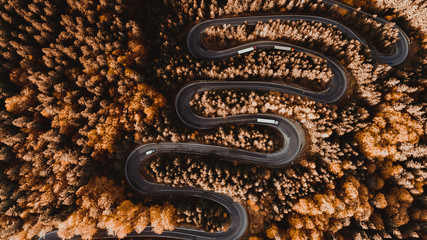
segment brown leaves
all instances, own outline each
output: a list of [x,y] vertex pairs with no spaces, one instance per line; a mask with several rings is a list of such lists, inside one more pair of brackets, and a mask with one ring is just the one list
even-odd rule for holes
[[151,226],[153,226],[153,231],[158,234],[161,234],[163,231],[168,230],[173,230],[176,226],[176,209],[170,204],[166,204],[165,206],[161,207],[157,205],[150,207]]
[[90,239],[99,229],[107,229],[109,234],[122,238],[132,231],[140,232],[144,230],[146,226],[150,224],[154,227],[154,231],[159,234],[165,230],[174,230],[176,223],[176,210],[171,204],[159,205],[155,205],[147,208],[139,204],[134,204],[128,200],[124,200],[124,188],[116,185],[113,181],[103,177],[95,177],[90,180],[88,184],[82,187],[76,192],[78,199],[76,202],[80,207],[70,215],[67,220],[59,225],[58,236],[65,238],[70,238],[76,235],[82,235],[82,239]]
[[28,87],[22,90],[19,95],[17,95],[10,97],[5,100],[5,106],[7,111],[14,113],[22,113],[28,110],[29,110],[30,107],[34,106],[34,100],[36,97],[36,91]]
[[112,103],[101,109],[98,113],[107,116],[104,122],[99,122],[94,129],[88,133],[88,145],[94,147],[95,153],[100,152],[107,151],[111,153],[116,149],[117,143],[122,136],[123,132],[128,131],[134,131],[135,123],[142,122],[149,125],[154,123],[156,117],[158,116],[160,109],[166,105],[166,100],[163,95],[159,93],[153,88],[148,86],[144,83],[140,83],[133,87],[130,95],[116,96],[119,97],[116,101],[122,104]]
[[273,224],[270,226],[271,227],[267,229],[266,234],[269,239],[275,239],[276,235],[277,236],[279,232],[278,227],[274,224]]
[[405,189],[401,188],[395,188],[390,191],[390,194],[386,195],[387,207],[384,209],[389,216],[394,226],[397,227],[407,224],[409,222],[410,218],[408,214],[408,209],[412,204],[413,198],[409,192]]
[[106,150],[111,153],[116,149],[115,144],[120,137],[121,127],[118,119],[113,117],[108,117],[105,123],[98,124],[95,129],[91,130],[88,134],[88,140],[87,145],[94,147],[95,152],[103,152],[101,151]]
[[9,75],[9,77],[10,81],[18,86],[22,87],[26,87],[24,86],[29,83],[28,78],[28,76],[25,70],[21,68],[17,68],[17,69],[12,70]]
[[80,206],[80,208],[88,210],[90,216],[96,216],[103,213],[109,213],[112,206],[123,200],[124,188],[116,186],[113,181],[108,179],[105,177],[95,177],[90,180],[88,184],[82,187],[76,192],[78,199],[76,203]]
[[380,160],[388,159],[395,161],[399,159],[400,154],[397,148],[401,143],[411,143],[413,144],[417,142],[423,132],[422,125],[411,118],[408,114],[397,111],[390,107],[385,106],[376,116],[371,124],[363,130],[357,133],[355,137],[356,140],[359,144],[362,151],[367,157],[371,157]]
[[317,194],[310,198],[302,198],[292,207],[295,213],[290,216],[288,221],[291,226],[288,234],[294,231],[304,235],[300,230],[310,230],[305,234],[313,234],[322,236],[324,231],[336,232],[345,226],[346,219],[353,218],[360,221],[367,221],[372,213],[372,208],[369,203],[368,189],[358,181],[355,177],[349,176],[336,191],[330,190],[323,194]]
[[143,207],[141,204],[135,205],[131,202],[127,200],[121,202],[119,206],[110,214],[102,217],[102,218],[98,225],[101,228],[107,229],[110,235],[115,235],[120,238],[126,237],[125,236],[134,230],[139,233],[139,232],[143,231],[150,221],[150,215],[148,209]]
[[124,196],[124,191],[123,187],[117,187],[112,180],[109,180],[105,177],[95,177],[90,180],[88,184],[82,187],[76,192],[78,199],[76,202],[79,208],[70,215],[66,221],[60,224],[58,233],[60,237],[66,238],[70,238],[76,235],[82,235],[82,239],[89,239],[98,231],[97,224],[103,215],[111,214],[113,206],[122,201]]
[[75,111],[74,110],[72,106],[65,103],[63,107],[57,115],[55,115],[50,125],[54,128],[59,128],[59,131],[61,134],[68,135],[72,133],[78,125],[76,122],[77,116],[77,112]]

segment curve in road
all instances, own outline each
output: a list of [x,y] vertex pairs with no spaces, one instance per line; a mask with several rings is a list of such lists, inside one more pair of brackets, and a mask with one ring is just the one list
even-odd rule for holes
[[[334,20],[322,17],[309,15],[269,15],[267,16],[257,16],[230,18],[214,19],[205,21],[197,25],[190,30],[187,40],[187,44],[190,52],[193,56],[200,58],[214,60],[224,59],[230,57],[246,52],[252,51],[256,48],[267,49],[285,49],[289,44],[276,41],[261,41],[248,43],[224,50],[215,51],[203,48],[200,42],[201,37],[207,28],[214,26],[224,25],[237,26],[244,24],[255,25],[259,22],[267,22],[271,20],[281,20],[298,21],[300,20],[316,22],[325,25],[331,25],[337,28],[350,39],[355,39],[361,42],[367,46],[367,41],[352,30],[344,25]],[[398,39],[395,45],[395,52],[391,55],[385,55],[372,48],[369,48],[373,58],[381,63],[387,64],[391,66],[395,66],[400,64],[405,61],[409,53],[409,39],[405,33],[396,25],[394,27],[398,32]],[[386,20],[377,17],[376,20],[381,23],[386,23]],[[346,6],[346,10],[355,10],[352,8],[342,4],[336,5],[341,6]],[[332,4],[331,1],[325,1],[323,2]],[[362,12],[367,15],[373,17],[372,15]]]
[[[207,118],[199,116],[193,113],[189,104],[195,93],[208,90],[239,89],[269,91],[275,91],[303,96],[322,103],[335,103],[344,95],[348,85],[347,73],[341,64],[317,52],[290,44],[276,41],[259,41],[220,51],[214,51],[203,49],[200,44],[200,37],[206,28],[220,24],[240,25],[246,22],[251,26],[259,21],[280,20],[302,20],[313,21],[337,26],[347,37],[356,39],[366,44],[366,41],[351,30],[343,25],[333,20],[316,16],[300,15],[274,15],[272,16],[260,16],[217,19],[205,21],[192,28],[187,39],[188,49],[193,56],[210,60],[222,59],[240,54],[257,48],[264,49],[272,48],[280,50],[289,50],[305,52],[327,60],[328,67],[332,70],[333,76],[330,87],[326,91],[315,92],[275,83],[234,81],[230,82],[216,81],[206,81],[191,83],[181,89],[176,98],[175,106],[178,115],[183,122],[192,127],[202,129],[211,128],[225,124],[256,124],[269,126],[277,129],[282,135],[284,144],[279,151],[267,154],[251,152],[195,143],[155,143],[142,145],[133,151],[126,161],[125,172],[128,183],[138,194],[150,196],[179,196],[203,198],[220,204],[230,213],[231,223],[227,231],[211,233],[193,229],[183,228],[177,228],[172,231],[166,231],[159,235],[155,234],[149,226],[141,233],[132,232],[128,237],[163,237],[181,239],[225,239],[238,239],[244,235],[248,225],[247,213],[241,204],[234,202],[232,198],[226,195],[202,190],[194,187],[174,188],[170,186],[149,182],[138,174],[139,164],[158,154],[170,152],[209,155],[213,155],[223,158],[236,160],[247,163],[256,164],[268,167],[281,167],[295,159],[303,149],[304,143],[304,133],[299,124],[279,116],[267,114],[229,116],[225,118]],[[378,61],[392,65],[398,65],[406,59],[409,51],[409,40],[405,33],[396,26],[399,31],[395,54],[389,56],[383,55],[371,49],[372,57]],[[329,0],[324,0],[325,4],[332,6],[336,4],[343,9],[354,11],[354,9],[346,5]],[[57,232],[53,231],[39,239],[58,240]],[[97,234],[96,239],[115,239],[104,231]],[[383,23],[387,21],[379,18],[374,18]],[[81,239],[77,235],[74,239]],[[362,12],[372,17],[372,15]]]

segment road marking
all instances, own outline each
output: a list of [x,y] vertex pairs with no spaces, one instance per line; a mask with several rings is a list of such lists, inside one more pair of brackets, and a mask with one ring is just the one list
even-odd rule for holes
[[240,54],[246,53],[247,52],[255,50],[254,49],[254,47],[250,47],[250,48],[243,49],[238,51],[237,53]]
[[148,155],[152,154],[155,150],[150,150],[146,152],[146,155]]
[[290,51],[293,49],[290,47],[276,46],[274,46],[274,49],[286,51]]
[[257,122],[264,123],[274,124],[277,125],[278,123],[278,121],[270,119],[257,118]]

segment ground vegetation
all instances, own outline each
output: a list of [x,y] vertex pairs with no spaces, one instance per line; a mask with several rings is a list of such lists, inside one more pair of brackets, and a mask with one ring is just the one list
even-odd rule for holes
[[279,169],[271,169],[203,156],[170,154],[155,157],[142,171],[153,181],[178,187],[189,185],[229,195],[245,206],[252,221],[248,233],[248,239],[422,239],[426,221],[426,89],[427,7],[422,0],[342,1],[392,21],[384,25],[362,15],[327,7],[318,1],[268,0],[240,0],[218,1],[193,0],[171,1],[98,0],[80,1],[54,0],[7,0],[0,3],[0,239],[31,239],[57,228],[64,239],[80,233],[86,240],[102,229],[121,238],[133,230],[140,232],[150,224],[157,233],[179,226],[197,227],[209,231],[227,230],[230,219],[225,209],[202,200],[160,200],[139,197],[124,183],[123,166],[129,153],[138,145],[155,142],[197,142],[253,151],[272,152],[283,146],[274,130],[250,126],[224,126],[204,131],[192,129],[180,122],[174,110],[174,97],[180,88],[195,80],[221,80],[280,81],[314,90],[326,89],[332,75],[323,60],[302,53],[259,50],[219,61],[204,61],[191,56],[186,46],[187,32],[193,24],[211,18],[255,14],[300,13],[331,17],[353,28],[377,50],[386,54],[392,52],[397,33],[392,27],[396,22],[411,39],[411,54],[404,64],[394,67],[371,60],[369,48],[358,41],[349,39],[336,28],[303,21],[258,23],[253,29],[247,26],[219,26],[208,30],[204,42],[208,48],[225,48],[241,43],[263,39],[277,39],[317,51],[342,63],[352,77],[348,96],[336,105],[322,104],[302,97],[274,92],[240,91],[230,90],[202,92],[194,96],[190,104],[196,114],[207,117],[223,117],[240,114],[270,113],[289,118],[301,124],[306,133],[307,148],[298,161]]

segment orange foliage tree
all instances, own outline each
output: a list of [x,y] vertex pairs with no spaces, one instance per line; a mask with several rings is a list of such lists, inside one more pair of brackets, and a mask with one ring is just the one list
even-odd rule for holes
[[59,224],[59,228],[58,235],[63,238],[70,238],[76,235],[81,235],[83,239],[90,239],[101,229],[106,229],[110,235],[114,235],[119,238],[123,238],[129,233],[133,231],[140,233],[149,225],[153,226],[155,232],[160,234],[165,230],[173,230],[176,225],[176,210],[174,206],[168,203],[161,205],[155,205],[148,208],[140,204],[134,204],[128,200],[124,200],[124,188],[116,186],[113,181],[103,177],[93,177],[87,185],[81,187],[77,192],[77,205],[80,207],[72,213],[65,221]]
[[322,194],[317,194],[312,198],[301,198],[293,207],[293,212],[288,219],[290,227],[286,234],[291,239],[323,239],[324,232],[330,232],[335,233],[342,228],[349,225],[351,218],[361,221],[367,221],[373,210],[368,201],[369,197],[367,187],[362,184],[353,176],[348,176],[336,191],[330,190]]
[[113,207],[124,200],[124,188],[116,186],[112,180],[109,180],[105,177],[95,177],[91,179],[87,185],[83,186],[76,192],[78,199],[76,202],[79,207],[64,222],[59,225],[58,235],[63,238],[70,238],[76,235],[81,235],[83,239],[90,239],[98,230],[97,226],[102,216],[110,214],[113,212]]
[[151,207],[150,208],[151,226],[153,226],[153,231],[158,234],[159,234],[166,230],[173,230],[176,226],[176,210],[171,204],[167,204],[164,206],[155,205]]
[[101,220],[97,226],[107,229],[110,235],[114,235],[120,238],[126,237],[126,235],[134,230],[139,233],[144,230],[150,221],[150,214],[147,208],[144,207],[140,204],[135,205],[131,202],[125,199],[111,214],[103,216]]
[[399,112],[388,106],[384,106],[382,110],[375,116],[371,124],[355,135],[355,138],[364,154],[368,157],[374,158],[380,160],[389,159],[393,161],[398,160],[400,155],[398,149],[399,144],[406,143],[414,143],[418,142],[423,132],[422,125],[418,122],[414,120],[406,113]]

